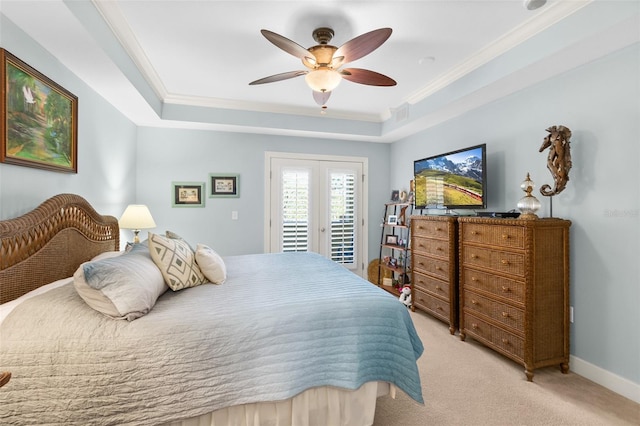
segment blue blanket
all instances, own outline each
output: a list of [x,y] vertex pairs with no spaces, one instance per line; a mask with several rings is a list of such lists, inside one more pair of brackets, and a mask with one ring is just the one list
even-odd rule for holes
[[[405,306],[393,296],[319,255],[307,253],[226,256],[228,279],[223,285],[208,284],[162,295],[150,313],[132,322],[112,320],[90,309],[69,284],[24,303],[33,303],[26,315],[21,313],[22,304],[3,322],[2,366],[12,371],[16,380],[0,393],[0,402],[7,411],[26,421],[45,418],[52,423],[82,423],[99,418],[106,424],[155,424],[198,415],[224,407],[246,403],[287,399],[310,387],[329,386],[356,389],[366,382],[381,381],[393,383],[417,402],[423,403],[417,360],[423,352],[423,347]],[[35,380],[17,380],[22,375],[32,375]],[[16,333],[11,324],[20,324],[21,331]]]

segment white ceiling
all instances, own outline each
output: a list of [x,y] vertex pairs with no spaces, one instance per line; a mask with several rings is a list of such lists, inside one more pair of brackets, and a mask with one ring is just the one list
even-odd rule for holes
[[[379,141],[391,141],[437,122],[436,115],[425,121],[404,120],[410,109],[426,104],[485,65],[521,47],[529,40],[589,4],[590,0],[550,1],[542,8],[530,12],[520,0],[331,1],[326,0],[269,1],[109,0],[0,0],[0,11],[118,109],[139,125],[199,128]],[[303,77],[257,86],[248,86],[251,81],[277,73],[303,69],[300,61],[267,41],[259,31],[266,28],[307,47],[314,45],[312,30],[323,25],[335,30],[332,44],[339,46],[354,37],[377,28],[390,27],[394,33],[381,47],[349,65],[384,73],[399,82],[396,87],[372,87],[344,81],[333,92],[324,115],[315,103]],[[492,100],[476,87],[466,91],[467,107]],[[509,91],[527,83],[524,77],[528,68],[535,74],[535,60],[525,66],[519,65],[519,84],[511,82]],[[439,102],[440,117],[460,113],[466,107]],[[557,50],[540,51],[540,59],[557,54]]]

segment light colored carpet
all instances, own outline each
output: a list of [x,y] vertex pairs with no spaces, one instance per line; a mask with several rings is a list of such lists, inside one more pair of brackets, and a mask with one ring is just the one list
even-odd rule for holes
[[425,347],[424,353],[418,361],[425,405],[420,405],[405,395],[402,391],[398,391],[395,400],[387,396],[378,399],[374,426],[474,425],[510,425],[574,425],[578,426],[605,425],[640,425],[640,405],[584,378],[574,373],[562,374],[559,368],[553,367],[535,370],[533,382],[527,382],[522,366],[486,348],[469,337],[462,343],[457,333],[454,337],[449,333],[448,325],[420,312],[411,313],[415,325]]

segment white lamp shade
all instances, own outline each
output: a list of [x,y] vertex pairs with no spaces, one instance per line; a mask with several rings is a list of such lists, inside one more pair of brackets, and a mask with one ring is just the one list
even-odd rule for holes
[[131,229],[136,230],[153,228],[157,227],[146,205],[129,205],[124,212],[119,220],[119,226],[124,229]]
[[317,92],[330,92],[338,86],[342,79],[342,77],[340,73],[332,69],[317,69],[306,74],[305,80],[312,89]]

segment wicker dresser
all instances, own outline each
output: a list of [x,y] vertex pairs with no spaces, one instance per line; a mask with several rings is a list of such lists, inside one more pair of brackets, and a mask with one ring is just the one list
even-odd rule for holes
[[460,336],[462,340],[469,336],[523,365],[528,380],[532,382],[534,369],[551,365],[559,365],[564,374],[569,371],[569,233],[570,221],[552,218],[532,220],[472,218],[458,218],[460,253]]
[[436,317],[449,324],[449,329],[452,335],[458,328],[457,241],[457,224],[456,217],[448,216],[411,216],[412,291],[413,309],[417,308]]

